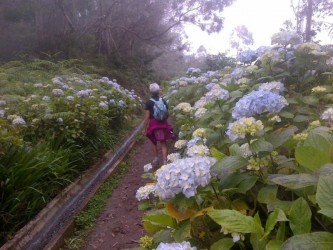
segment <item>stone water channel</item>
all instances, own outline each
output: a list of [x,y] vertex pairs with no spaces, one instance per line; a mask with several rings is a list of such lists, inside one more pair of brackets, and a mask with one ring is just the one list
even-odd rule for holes
[[115,152],[105,154],[102,160],[91,168],[87,173],[72,184],[53,200],[30,222],[17,233],[12,240],[9,241],[0,248],[0,250],[31,250],[58,249],[62,246],[64,238],[72,233],[74,226],[74,216],[83,210],[103,182],[111,175],[117,166],[130,150],[134,144],[138,135],[143,128],[143,121],[131,132],[129,136]]

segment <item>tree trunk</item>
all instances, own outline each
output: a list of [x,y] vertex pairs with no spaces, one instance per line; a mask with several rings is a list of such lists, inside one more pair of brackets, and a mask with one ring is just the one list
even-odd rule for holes
[[312,28],[311,30],[312,25],[313,7],[313,0],[307,0],[306,18],[306,23],[305,36],[305,40],[306,42],[310,42],[312,37]]

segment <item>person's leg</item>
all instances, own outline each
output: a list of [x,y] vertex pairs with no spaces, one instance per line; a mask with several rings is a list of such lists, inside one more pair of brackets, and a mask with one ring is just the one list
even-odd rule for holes
[[161,147],[163,160],[163,164],[166,164],[167,160],[167,146],[166,141],[161,141]]
[[157,143],[153,143],[152,141],[152,150],[154,158],[152,163],[153,165],[157,165],[158,163],[158,154]]

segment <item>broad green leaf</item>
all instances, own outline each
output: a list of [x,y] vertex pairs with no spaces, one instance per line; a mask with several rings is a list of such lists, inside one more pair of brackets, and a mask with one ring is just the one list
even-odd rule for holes
[[225,154],[224,154],[214,147],[212,147],[211,149],[210,147],[210,152],[212,156],[218,160],[220,160],[224,158],[225,156]]
[[212,167],[212,171],[217,174],[219,175],[222,174],[230,174],[246,166],[248,162],[245,158],[238,156],[228,156],[219,161]]
[[259,177],[255,176],[247,176],[247,178],[242,181],[238,186],[238,190],[240,193],[244,193],[244,194],[252,188],[256,183]]
[[261,250],[265,249],[266,244],[266,240],[267,239],[263,238],[264,233],[264,229],[262,227],[261,221],[259,215],[259,213],[257,212],[253,219],[254,219],[255,231],[256,232],[251,233],[250,241],[253,249],[256,250]]
[[282,130],[279,130],[273,133],[265,138],[266,140],[267,141],[273,145],[274,149],[281,146],[282,145],[290,138],[291,138],[298,129],[298,128],[294,126],[291,126],[287,128]]
[[255,231],[255,224],[253,218],[245,215],[235,210],[222,209],[224,210],[213,210],[208,212],[207,214],[218,224],[222,226],[227,230],[233,232],[246,233],[250,233]]
[[231,249],[234,244],[233,240],[230,238],[226,238],[222,239],[214,243],[210,248],[210,250],[227,250]]
[[283,245],[283,241],[274,239],[274,240],[269,241],[267,245],[266,246],[265,250],[280,250],[281,248],[282,243]]
[[295,123],[306,122],[310,121],[312,119],[308,116],[302,115],[296,115],[293,120]]
[[247,172],[248,173],[236,173],[222,177],[221,180],[220,185],[221,189],[226,189],[235,188],[237,187],[238,192],[242,193],[246,193],[247,191],[253,187],[258,179],[258,177],[251,174]]
[[239,145],[237,144],[232,144],[229,148],[230,155],[233,156],[240,156],[242,157],[243,155],[242,150],[241,150]]
[[333,249],[333,234],[326,232],[312,232],[314,233],[303,234],[294,236],[290,238],[285,242],[281,245],[281,250],[293,250],[297,249],[306,250],[329,250]]
[[319,212],[333,219],[333,177],[329,176],[321,176],[318,183],[316,196],[316,200],[321,210]]
[[332,144],[329,139],[329,137],[327,138],[326,139],[324,134],[321,134],[315,132],[315,131],[311,131],[308,135],[308,136],[304,142],[304,146],[309,146],[321,151],[325,153],[329,153],[331,148]]
[[264,237],[268,236],[271,231],[272,231],[275,226],[277,222],[282,221],[288,221],[287,217],[281,209],[277,209],[270,213],[266,222],[265,231]]
[[267,206],[268,212],[273,211],[276,209],[280,209],[286,213],[286,215],[289,211],[292,204],[292,202],[288,201],[284,201],[277,199],[278,200],[268,203]]
[[295,157],[298,163],[307,168],[313,171],[318,169],[326,164],[331,162],[330,156],[328,152],[324,152],[316,148],[308,146],[302,146],[300,147],[296,147],[295,152]]
[[260,203],[264,203],[266,204],[277,200],[276,195],[277,197],[277,192],[278,186],[274,185],[275,186],[268,186],[261,188],[258,194],[257,199]]
[[237,91],[234,91],[230,92],[230,97],[237,98],[242,97],[244,95],[243,92],[239,91],[235,90]]
[[254,153],[263,152],[269,152],[273,151],[273,145],[270,143],[262,139],[260,139],[253,141],[249,146],[250,150]]
[[168,228],[169,227],[174,228],[176,224],[175,220],[170,216],[166,214],[167,213],[163,210],[159,210],[151,212],[150,212],[144,215],[143,218],[143,225],[146,231],[150,233],[154,233],[159,230]]
[[185,241],[190,238],[191,238],[191,225],[190,220],[187,220],[182,223],[181,224],[179,228],[175,230],[174,234],[173,234],[175,241],[180,242]]
[[304,174],[284,175],[276,174],[274,175],[269,175],[268,178],[273,182],[279,185],[292,189],[298,189],[310,186],[313,186],[317,185],[317,179],[315,176],[308,174]]
[[282,111],[279,113],[279,117],[280,116],[284,118],[288,118],[290,119],[294,118],[294,114],[286,111]]
[[306,233],[310,233],[311,229],[311,217],[312,215],[311,210],[308,204],[303,198],[298,198],[292,205],[288,217],[290,222],[289,223],[290,227],[293,232],[294,235],[302,234]]
[[153,242],[169,242],[173,240],[172,235],[172,230],[170,229],[164,229],[166,230],[161,230],[156,232],[153,236]]
[[317,97],[313,96],[304,96],[302,99],[303,102],[310,105],[317,105],[319,101]]

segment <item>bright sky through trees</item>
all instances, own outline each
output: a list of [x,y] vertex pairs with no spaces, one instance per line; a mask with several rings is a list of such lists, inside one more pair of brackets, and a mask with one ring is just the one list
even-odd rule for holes
[[[236,0],[233,5],[225,9],[225,10],[222,14],[225,19],[224,28],[219,34],[213,34],[209,35],[203,32],[199,28],[192,26],[186,26],[186,32],[189,38],[188,39],[192,46],[192,52],[196,52],[200,45],[203,45],[206,49],[208,53],[226,52],[230,47],[230,34],[235,27],[241,25],[245,25],[252,34],[253,34],[254,44],[251,48],[256,48],[262,45],[270,45],[271,41],[271,36],[275,33],[277,33],[282,26],[283,22],[288,19],[294,19],[292,8],[290,6],[290,0]],[[328,31],[324,31],[316,38],[322,40],[323,44],[329,43],[330,40],[327,35]]]

